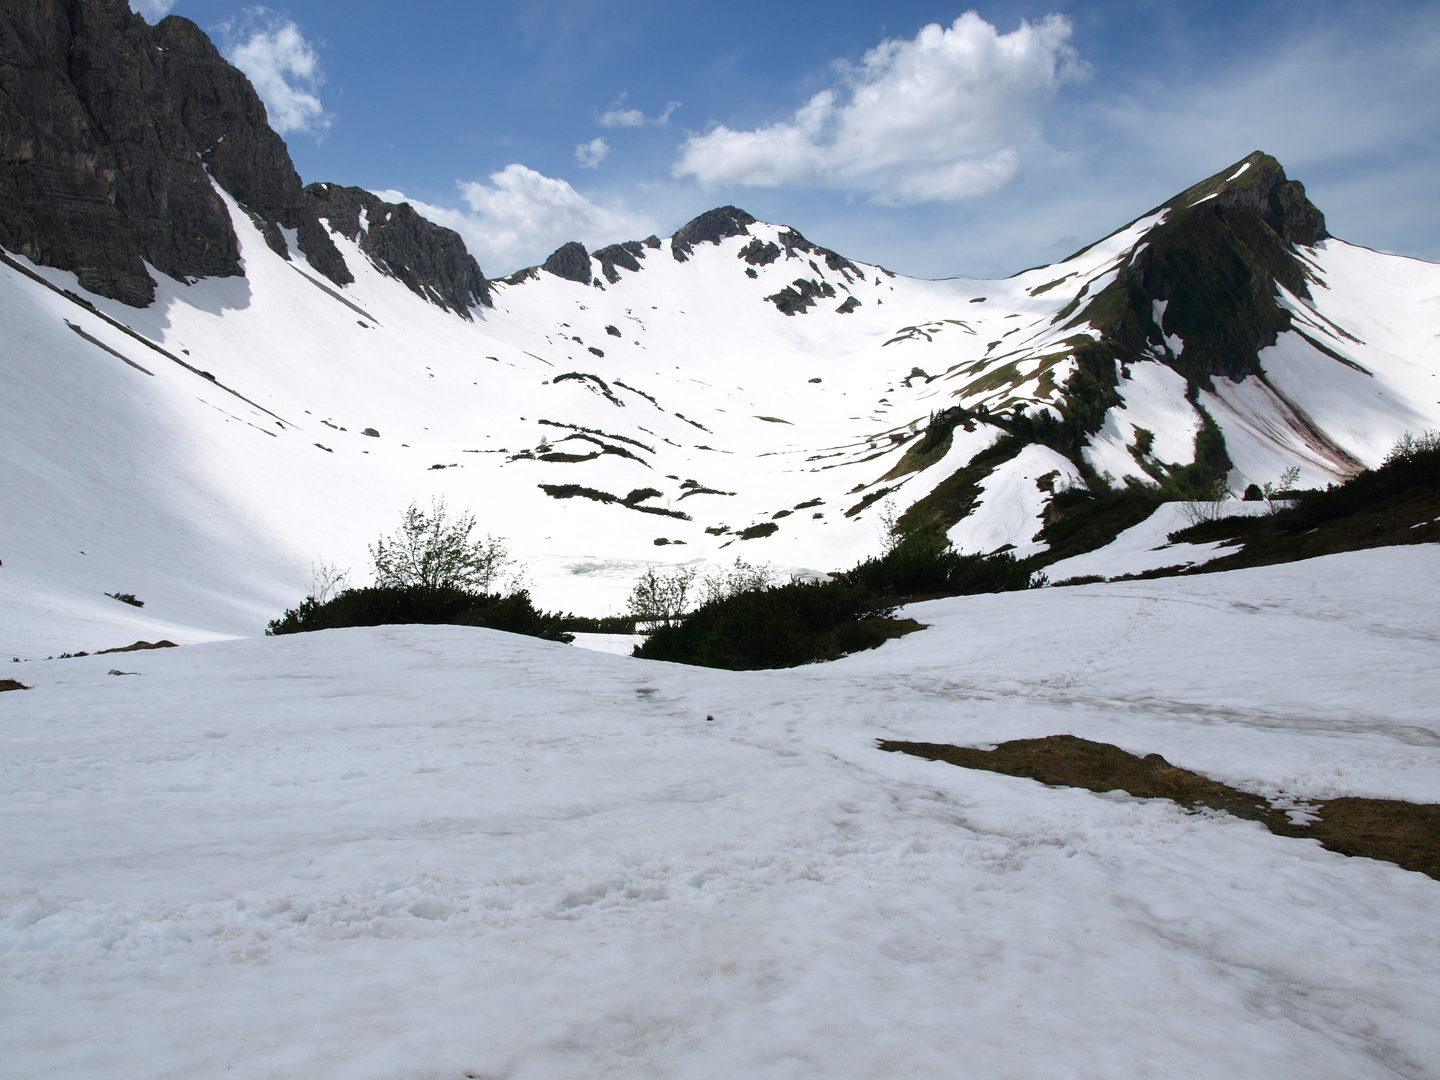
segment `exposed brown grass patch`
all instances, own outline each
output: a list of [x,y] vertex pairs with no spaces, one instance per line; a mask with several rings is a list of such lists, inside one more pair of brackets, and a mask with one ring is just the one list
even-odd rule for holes
[[102,655],[114,653],[122,653],[146,650],[177,647],[176,643],[164,639],[153,643],[141,640],[137,641],[131,645],[98,651],[95,655]]
[[1279,836],[1317,839],[1325,848],[1346,855],[1381,859],[1440,880],[1440,805],[1348,797],[1312,804],[1307,810],[1319,818],[1306,824],[1295,823],[1285,809],[1272,806],[1266,799],[1178,767],[1155,753],[1140,758],[1115,746],[1066,735],[1008,741],[989,751],[943,744],[882,740],[879,749],[1035,780],[1048,785],[1078,787],[1097,792],[1120,790],[1138,798],[1167,798],[1188,809],[1214,809],[1259,822]]

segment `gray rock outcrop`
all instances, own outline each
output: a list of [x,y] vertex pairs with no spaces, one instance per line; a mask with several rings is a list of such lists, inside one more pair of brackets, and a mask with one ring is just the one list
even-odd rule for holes
[[642,268],[640,260],[645,259],[646,244],[636,240],[623,243],[610,245],[595,251],[592,255],[601,262],[603,275],[612,285],[620,280],[618,272],[615,268],[618,266],[632,272],[640,272]]
[[426,220],[407,203],[392,204],[363,189],[316,182],[303,189],[314,214],[341,235],[355,242],[378,269],[402,282],[418,295],[468,319],[471,307],[491,304],[489,285],[474,257],[469,254],[459,233]]
[[540,269],[565,279],[588,285],[592,283],[592,272],[589,253],[579,241],[572,241],[563,245],[549,256]]
[[130,12],[124,0],[0,0],[0,245],[39,263],[75,272],[82,287],[137,307],[153,301],[155,287],[144,262],[177,279],[241,275],[238,241],[224,203],[211,184],[211,177],[252,216],[274,250],[289,255],[283,228],[294,230],[300,250],[317,270],[339,285],[353,280],[344,261],[309,206],[283,140],[269,127],[265,109],[246,77],[227,62],[195,23],[172,15],[153,28]]
[[706,242],[718,244],[724,239],[740,235],[749,235],[747,226],[756,223],[757,219],[735,206],[723,206],[709,211],[695,218],[680,229],[672,236],[670,245],[673,257],[680,262],[687,261],[696,244]]

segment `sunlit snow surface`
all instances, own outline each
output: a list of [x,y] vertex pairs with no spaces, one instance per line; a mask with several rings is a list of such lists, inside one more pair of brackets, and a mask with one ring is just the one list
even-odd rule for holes
[[769,673],[734,673],[652,663],[462,627],[362,629],[6,666],[35,689],[0,695],[4,798],[0,800],[0,1071],[13,1077],[519,1078],[594,1077],[1440,1077],[1440,882],[1375,861],[1345,857],[1228,817],[969,770],[877,751],[879,736],[978,744],[1067,732],[1150,753],[1245,789],[1317,800],[1344,794],[1440,801],[1440,643],[1432,603],[1440,551],[1429,546],[1364,552],[1230,574],[933,601],[908,610],[931,628],[834,664]]

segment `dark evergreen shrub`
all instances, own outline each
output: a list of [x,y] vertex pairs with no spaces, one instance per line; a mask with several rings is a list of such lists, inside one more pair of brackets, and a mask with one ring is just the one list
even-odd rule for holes
[[862,649],[875,647],[894,634],[893,625],[885,625],[894,608],[864,587],[842,581],[814,582],[796,580],[784,585],[732,595],[706,603],[679,624],[658,629],[633,653],[637,657],[732,669],[751,669],[785,667],[839,656]]
[[939,530],[927,530],[905,538],[885,554],[865,561],[826,582],[801,581],[716,596],[674,625],[659,628],[633,653],[637,657],[732,669],[775,668],[831,659],[876,646],[920,626],[912,621],[891,618],[899,598],[930,594],[950,595],[1025,589],[1030,581],[1030,568],[1007,553],[992,556],[964,555],[954,551]]
[[1298,505],[1277,515],[1277,520],[1288,529],[1311,529],[1327,521],[1352,515],[1385,500],[1417,488],[1440,490],[1440,447],[1433,438],[1419,440],[1409,437],[1410,441],[1402,440],[1378,469],[1363,471],[1342,485],[1330,487],[1323,491],[1298,492]]
[[349,588],[323,604],[312,596],[267,625],[268,636],[344,627],[401,624],[447,624],[477,626],[565,642],[574,640],[562,627],[562,617],[535,609],[526,589],[506,595],[476,592],[458,588],[430,588],[419,586]]
[[865,560],[840,577],[847,583],[863,587],[878,595],[966,594],[1024,589],[1029,585],[1030,569],[1007,552],[989,556],[957,553],[939,531],[926,530],[906,537],[884,554]]
[[1051,509],[1057,512],[1069,509],[1086,502],[1094,501],[1096,495],[1083,486],[1073,486],[1061,490],[1054,495],[1051,501]]
[[559,618],[560,629],[571,632],[613,634],[636,634],[636,619],[630,615],[619,616],[589,617],[567,614]]

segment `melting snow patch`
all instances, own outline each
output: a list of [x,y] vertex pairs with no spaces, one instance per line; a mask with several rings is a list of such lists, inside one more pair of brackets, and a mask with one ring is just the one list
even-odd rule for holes
[[[1094,575],[1112,577],[1170,567],[1199,565],[1235,550],[1218,542],[1204,544],[1170,543],[1169,533],[1185,529],[1195,522],[1191,518],[1193,504],[1185,502],[1163,503],[1147,520],[1124,531],[1105,547],[1057,562],[1046,568],[1046,573],[1051,582]],[[1222,516],[1252,516],[1268,511],[1267,503],[1231,500],[1219,505]]]
[[[1049,501],[1051,490],[1060,490],[1073,484],[1083,484],[1083,478],[1073,463],[1052,449],[1038,445],[1029,445],[1010,461],[1000,465],[981,482],[981,492],[972,511],[949,531],[948,535],[958,551],[969,553],[989,553],[1005,547],[1013,548],[1017,557],[1022,558],[1046,549],[1047,545],[1034,543],[1035,536],[1043,526],[1043,512]],[[1041,477],[1050,475],[1049,488],[1042,489],[1038,482]]]

